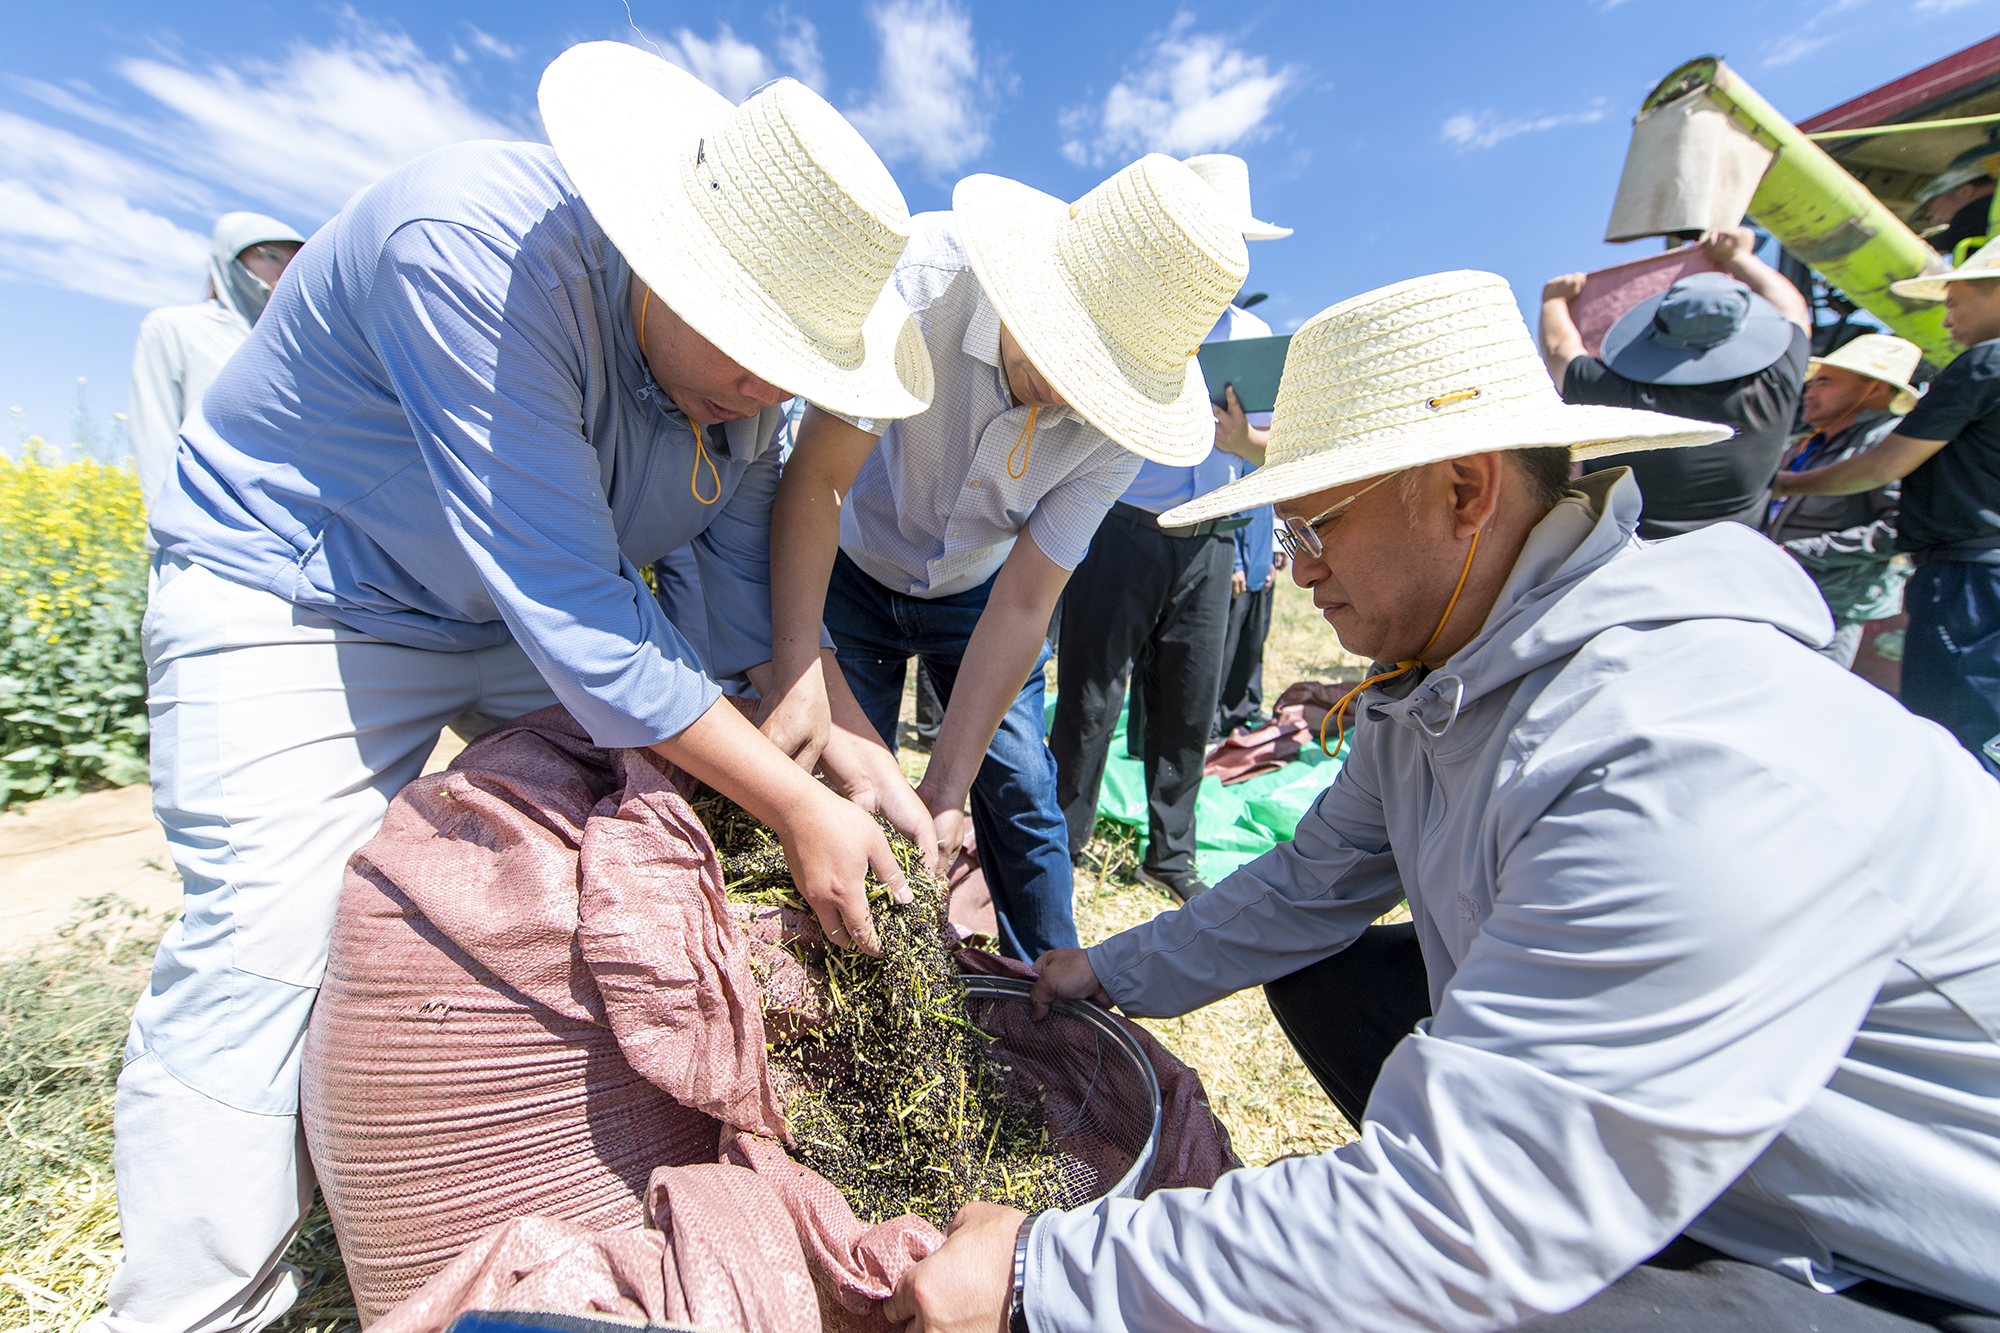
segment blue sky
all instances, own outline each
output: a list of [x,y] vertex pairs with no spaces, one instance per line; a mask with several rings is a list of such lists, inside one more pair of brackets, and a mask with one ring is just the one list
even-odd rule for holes
[[1370,3],[969,3],[965,0],[741,0],[679,5],[626,0],[305,5],[10,0],[0,11],[0,408],[18,407],[27,429],[66,442],[79,375],[102,424],[124,408],[131,342],[146,308],[199,299],[208,229],[217,213],[243,207],[274,214],[310,233],[357,187],[429,148],[467,137],[541,138],[533,91],[543,65],[577,40],[644,38],[733,98],[780,73],[804,78],[850,115],[895,171],[913,211],[946,207],[956,178],[987,170],[1072,198],[1141,152],[1235,151],[1250,160],[1258,214],[1297,235],[1252,246],[1252,288],[1273,294],[1261,312],[1285,330],[1337,300],[1394,280],[1454,266],[1497,270],[1531,303],[1547,275],[1634,258],[1657,243],[1612,248],[1600,241],[1637,102],[1672,67],[1698,54],[1721,53],[1783,112],[1801,119],[2000,30],[2000,0],[1374,0]]

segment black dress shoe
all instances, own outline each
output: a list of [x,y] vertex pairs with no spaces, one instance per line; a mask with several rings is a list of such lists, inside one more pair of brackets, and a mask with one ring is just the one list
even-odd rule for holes
[[1142,865],[1136,872],[1137,878],[1142,882],[1166,892],[1182,905],[1208,890],[1210,886],[1193,873],[1169,876]]

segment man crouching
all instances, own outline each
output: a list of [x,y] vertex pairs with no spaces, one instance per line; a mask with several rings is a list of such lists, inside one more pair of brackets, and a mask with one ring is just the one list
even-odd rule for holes
[[[1633,538],[1641,497],[1624,469],[1567,482],[1567,458],[1712,442],[1706,423],[1557,401],[1502,279],[1464,271],[1410,281],[1331,307],[1295,335],[1263,469],[1164,518],[1182,524],[1274,500],[1302,583],[1348,649],[1378,662],[1357,692],[1347,764],[1287,842],[1184,906],[1087,949],[1044,954],[1036,999],[1089,998],[1136,1015],[1176,1016],[1258,983],[1305,1063],[1361,1133],[1341,1149],[1231,1173],[1214,1186],[1030,1216],[971,1204],[945,1247],[908,1274],[885,1313],[922,1329],[1334,1329],[1553,1330],[1981,1327],[2000,1306],[2000,791],[1948,734],[1815,653],[1833,634],[1826,606],[1797,564],[1747,528],[1725,524],[1654,544]],[[1369,925],[1407,895],[1411,924]]]

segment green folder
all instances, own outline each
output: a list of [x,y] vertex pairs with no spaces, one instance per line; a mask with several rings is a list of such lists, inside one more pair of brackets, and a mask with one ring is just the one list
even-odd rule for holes
[[1198,357],[1212,400],[1218,405],[1225,405],[1224,385],[1233,385],[1240,405],[1245,412],[1269,411],[1274,408],[1291,335],[1274,336],[1205,343],[1199,347]]

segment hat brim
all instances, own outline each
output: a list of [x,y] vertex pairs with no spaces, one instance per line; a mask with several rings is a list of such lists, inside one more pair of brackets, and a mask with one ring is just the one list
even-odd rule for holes
[[1769,302],[1751,293],[1749,312],[1736,334],[1711,349],[1673,348],[1656,343],[1651,336],[1653,321],[1667,293],[1663,292],[1639,303],[1616,321],[1602,340],[1601,358],[1610,369],[1628,379],[1647,384],[1690,386],[1717,383],[1758,373],[1776,363],[1790,347],[1795,326]]
[[[690,198],[678,164],[734,109],[730,101],[667,61],[616,42],[593,42],[570,48],[547,68],[538,91],[542,116],[558,158],[589,210],[640,279],[700,335],[759,379],[837,412],[876,419],[897,419],[923,412],[932,398],[932,367],[912,315],[892,288],[886,287],[862,325],[863,357],[851,367],[835,363],[734,256]],[[644,153],[632,150],[634,126],[645,126],[649,136]]]
[[1891,293],[1902,298],[1939,302],[1945,299],[1947,284],[1954,281],[1991,280],[2000,279],[2000,264],[1971,270],[1962,268],[1941,274],[1902,280],[1889,284]]
[[1342,443],[1339,448],[1265,467],[1160,516],[1162,526],[1192,524],[1410,468],[1484,452],[1528,448],[1565,447],[1577,461],[1643,450],[1702,446],[1728,440],[1734,433],[1730,427],[1636,409],[1558,404],[1469,429],[1463,416],[1415,428],[1393,428]]
[[1278,226],[1250,217],[1243,220],[1241,231],[1246,240],[1269,240],[1286,238],[1293,234],[1292,228]]
[[1822,357],[1810,357],[1804,378],[1811,381],[1825,365],[1832,364],[1837,368],[1890,385],[1898,391],[1890,400],[1888,411],[1895,415],[1905,415],[1914,408],[1920,396],[1915,388],[1907,383],[1849,365],[1833,363]]
[[1045,379],[1070,407],[1121,447],[1156,462],[1184,466],[1200,462],[1213,446],[1213,421],[1206,384],[1192,353],[1186,359],[1177,396],[1164,402],[1138,386],[1126,375],[1060,262],[1056,236],[1069,215],[1069,203],[1018,182],[992,175],[974,175],[961,180],[953,191],[953,210],[959,239],[977,279],[1007,329]]

